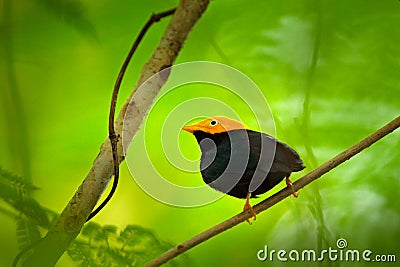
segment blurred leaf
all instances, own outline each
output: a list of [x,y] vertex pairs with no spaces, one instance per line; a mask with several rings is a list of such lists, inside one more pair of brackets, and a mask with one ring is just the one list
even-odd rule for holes
[[82,230],[81,233],[84,236],[86,236],[90,238],[95,238],[101,230],[101,226],[99,224],[89,221]]
[[29,182],[0,168],[0,198],[1,198],[19,212],[23,214],[28,217],[30,221],[34,222],[39,225],[43,226],[47,226],[50,224],[47,212],[45,210],[38,202],[29,195],[27,193],[32,191],[37,188]]
[[[122,231],[115,226],[111,225],[101,226],[95,223],[89,223],[83,228],[82,233],[69,249],[68,253],[73,260],[80,263],[80,266],[141,266],[146,262],[172,247],[173,245],[160,240],[149,230],[143,227],[135,225],[129,225]],[[183,256],[178,259],[171,262],[172,266],[187,266],[188,260],[187,256]]]
[[72,26],[74,28],[80,33],[95,39],[97,35],[94,27],[87,16],[86,9],[81,1],[77,0],[35,0],[38,4],[43,6],[50,14],[54,15],[61,20]]
[[0,166],[0,186],[11,187],[18,191],[21,196],[25,196],[33,191],[38,189],[38,188],[34,186],[31,182],[27,181],[21,177],[13,174],[12,173],[5,170]]
[[18,218],[17,221],[17,227],[16,232],[18,243],[20,247],[21,248],[25,248],[39,240],[41,238],[38,226],[34,224],[33,224],[28,220],[26,220],[22,218]]
[[[341,1],[331,0],[244,1],[240,0],[219,0],[212,3],[185,43],[177,62],[200,60],[226,63],[248,75],[258,86],[269,103],[275,119],[277,137],[295,148],[307,164],[307,169],[302,173],[293,174],[293,181],[312,169],[304,138],[305,133],[319,165],[400,114],[400,26],[400,2],[368,0]],[[177,1],[63,1],[37,0],[21,4],[13,0],[12,26],[6,29],[12,33],[13,59],[22,105],[30,135],[32,178],[43,190],[35,192],[40,202],[53,209],[60,210],[67,203],[92,161],[107,133],[107,121],[110,90],[136,30],[140,29],[150,13],[164,10],[176,5]],[[350,247],[397,254],[400,235],[399,175],[400,134],[398,130],[316,181],[321,199],[316,201],[314,185],[301,189],[299,199],[287,199],[264,214],[249,228],[246,224],[227,232],[188,253],[198,266],[262,266],[254,254],[265,245],[277,249],[317,248],[322,237],[347,238]],[[197,208],[178,208],[164,205],[145,194],[141,188],[127,178],[116,195],[112,209],[105,209],[97,221],[103,224],[115,224],[120,230],[108,232],[101,225],[88,223],[79,239],[78,248],[71,246],[83,266],[99,266],[99,254],[107,262],[118,253],[137,266],[151,256],[146,246],[155,247],[157,253],[172,246],[153,234],[178,242],[235,214],[243,203],[229,196]],[[245,118],[249,110],[259,110],[260,106],[250,106],[220,90],[201,85],[190,85],[191,90],[179,89],[170,94],[167,101],[155,103],[153,125],[169,131],[158,132],[151,128],[146,134],[150,141],[142,149],[137,141],[132,144],[137,171],[148,179],[152,179],[152,167],[167,177],[176,177],[184,185],[203,186],[203,182],[196,168],[187,176],[176,175],[176,168],[188,158],[195,161],[200,155],[195,139],[170,129],[183,122],[177,119],[182,114],[202,115],[206,112],[218,115],[227,108]],[[134,84],[141,68],[159,40],[168,20],[154,26],[145,39],[130,68],[120,100],[121,105]],[[14,227],[14,212],[4,215],[9,203],[2,202],[2,242],[0,246],[0,261],[5,267],[16,250],[16,237],[8,232]],[[0,115],[0,157],[3,166],[17,173],[9,148],[9,133],[19,134],[9,129],[10,114],[7,110]],[[0,177],[0,199],[5,199],[4,186],[16,199],[20,192],[31,192],[28,185],[14,185]],[[318,59],[311,84],[307,84],[314,40],[319,26],[321,31]],[[308,130],[302,127],[305,96],[310,88]],[[147,151],[158,159],[166,155],[171,162],[154,160],[153,166],[145,165],[142,155]],[[100,47],[82,40],[94,34],[93,25],[101,31]],[[54,21],[55,16],[83,34],[77,35],[70,31],[62,31]],[[195,100],[199,97],[210,99],[207,106],[195,101],[180,110],[186,100]],[[260,201],[286,185],[282,184],[260,197]],[[37,4],[52,16],[42,16]],[[121,166],[122,175],[129,177],[127,167]],[[310,263],[292,262],[293,266],[309,266]],[[136,226],[125,226],[133,223],[147,226],[142,230]],[[7,85],[4,75],[0,76],[2,88]],[[286,264],[275,261],[268,266],[283,266]],[[219,107],[210,100],[223,103],[225,108]],[[0,65],[0,73],[6,73],[5,65]],[[335,241],[329,240],[329,246],[335,248]],[[257,125],[252,121],[245,121],[250,126]],[[336,262],[343,267],[351,263]],[[178,261],[185,262],[183,254]],[[174,149],[171,154],[167,147]]]
[[70,256],[73,261],[81,263],[78,265],[80,266],[100,266],[95,264],[97,263],[92,259],[92,252],[89,244],[87,243],[76,240],[71,245],[68,250],[68,255]]

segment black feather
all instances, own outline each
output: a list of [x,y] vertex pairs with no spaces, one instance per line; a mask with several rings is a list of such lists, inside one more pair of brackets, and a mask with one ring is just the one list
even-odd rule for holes
[[211,134],[200,131],[195,131],[194,134],[200,146],[201,152],[200,168],[204,182],[213,188],[229,195],[239,198],[245,198],[248,192],[252,192],[252,198],[268,191],[293,172],[300,171],[305,168],[302,161],[296,151],[287,145],[266,134],[250,130],[239,129],[215,134]]

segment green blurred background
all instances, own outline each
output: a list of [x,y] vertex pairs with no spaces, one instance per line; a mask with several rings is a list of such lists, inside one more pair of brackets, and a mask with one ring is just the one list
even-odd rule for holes
[[[289,144],[299,152],[307,167],[303,172],[292,175],[293,181],[340,152],[398,115],[400,110],[400,2],[395,0],[380,1],[372,0],[337,1],[329,0],[250,1],[220,0],[212,2],[189,36],[178,58],[177,63],[201,60],[220,62],[238,69],[254,80],[268,101],[275,120],[277,138]],[[152,12],[159,12],[176,6],[178,1],[42,0],[3,1],[1,8],[1,37],[0,92],[2,112],[0,119],[0,167],[22,177],[40,188],[32,195],[42,206],[57,212],[62,210],[84,178],[107,135],[108,111],[112,88],[121,65],[136,35]],[[337,238],[346,238],[349,249],[371,249],[375,254],[395,254],[400,261],[400,209],[399,192],[400,134],[398,130],[301,191],[298,199],[288,198],[260,215],[251,227],[244,223],[188,251],[186,266],[282,266],[279,261],[259,262],[255,254],[266,245],[272,249],[317,249],[336,248]],[[114,198],[94,220],[101,225],[114,225],[122,229],[127,225],[134,224],[150,229],[159,239],[176,244],[236,214],[242,209],[243,201],[228,196],[208,205],[192,208],[183,208],[166,205],[145,194],[132,178],[125,163],[121,167],[120,183]],[[119,108],[132,89],[143,65],[152,52],[168,22],[168,18],[153,26],[141,44],[128,71],[121,90]],[[2,200],[0,206],[0,266],[9,266],[19,250],[16,235],[16,210]],[[183,133],[168,139],[177,142],[169,145],[181,148],[184,157],[193,161],[200,155],[193,136]],[[161,102],[151,114],[151,123],[156,129],[149,137],[161,138],[161,126],[172,105]],[[132,145],[139,173],[151,175],[144,164],[140,164],[143,147],[138,141]],[[202,185],[200,173],[194,173],[175,180],[186,185]],[[351,266],[346,262],[290,263],[294,266]],[[217,93],[210,96],[235,106],[235,95]],[[164,158],[158,140],[147,147],[155,157]],[[176,170],[165,164],[160,167],[165,176],[176,177]],[[73,266],[77,265],[65,254],[57,266]],[[253,129],[258,126],[251,116],[242,115],[244,122]],[[198,87],[180,95],[185,100],[198,95]],[[286,186],[282,183],[264,195],[261,199]],[[237,103],[235,111],[239,114],[247,112],[246,108]],[[223,116],[220,109],[211,107],[209,111]],[[377,267],[396,264],[376,263]]]

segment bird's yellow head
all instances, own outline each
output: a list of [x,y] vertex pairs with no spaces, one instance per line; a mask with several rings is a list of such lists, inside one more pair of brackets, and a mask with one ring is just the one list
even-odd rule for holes
[[246,129],[245,125],[242,123],[238,121],[234,120],[221,116],[214,116],[216,117],[209,118],[201,121],[197,123],[191,125],[185,126],[182,129],[188,132],[193,134],[196,131],[200,131],[211,134],[215,134],[225,132],[232,130],[242,129]]

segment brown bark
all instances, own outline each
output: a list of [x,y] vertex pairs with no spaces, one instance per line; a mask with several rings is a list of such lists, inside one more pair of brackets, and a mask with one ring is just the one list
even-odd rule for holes
[[[113,160],[110,142],[108,138],[101,147],[100,152],[94,162],[92,167],[83,182],[80,186],[59,217],[43,239],[33,248],[33,252],[23,263],[24,266],[54,266],[64,252],[80,232],[86,220],[98,201],[113,174]],[[167,67],[172,65],[181,49],[183,44],[192,28],[208,6],[209,0],[181,0],[175,12],[157,47],[143,68],[139,79],[129,98],[128,98],[120,112],[115,122],[115,130],[117,135],[122,135],[122,125],[124,124],[124,140],[128,142],[132,139],[139,128],[148,110],[166,78],[155,86],[152,86],[152,90],[139,90],[140,101],[133,100],[131,107],[136,107],[136,110],[128,108],[130,101],[141,84],[154,74]],[[119,141],[118,152],[120,162],[124,159],[122,145]],[[126,114],[128,117],[124,119]]]
[[[320,166],[293,183],[294,190],[298,190],[309,184],[347,160],[373,144],[400,127],[400,116],[399,116],[384,126],[373,133]],[[172,248],[153,260],[146,264],[145,267],[150,267],[159,266],[178,256],[188,250],[227,230],[249,219],[253,216],[251,212],[247,211],[248,212],[243,212],[222,222],[187,240],[177,246]],[[292,191],[288,188],[285,188],[261,202],[253,207],[254,211],[258,214],[266,210],[291,195]]]

